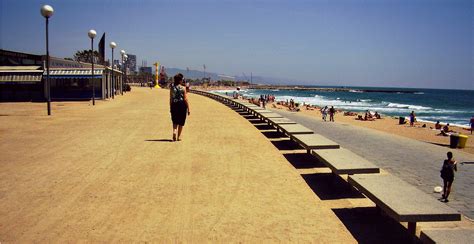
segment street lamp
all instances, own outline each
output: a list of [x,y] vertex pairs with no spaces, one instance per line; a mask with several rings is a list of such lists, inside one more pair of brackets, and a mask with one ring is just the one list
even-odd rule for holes
[[95,30],[91,29],[93,30],[89,30],[88,35],[91,40],[91,56],[92,72],[91,76],[92,88],[92,97],[93,105],[95,105],[95,90],[94,73],[94,55],[93,40],[97,34]]
[[[125,65],[124,66],[125,81],[124,83],[125,85],[128,81],[127,72],[127,66]],[[124,61],[125,63],[123,64],[127,64],[126,63],[128,59],[128,55],[126,54],[124,54]]]
[[124,56],[126,52],[124,51],[126,50],[121,50],[120,53],[121,53],[122,63],[121,67],[122,71],[122,82],[120,90],[121,91],[121,95],[123,95],[124,78]]
[[48,116],[51,115],[51,101],[50,90],[49,71],[49,63],[50,59],[49,52],[49,36],[48,38],[49,30],[48,32],[49,19],[53,14],[54,13],[54,9],[49,5],[43,5],[41,9],[41,14],[46,20],[46,60],[47,76],[46,83],[47,103],[47,110]]
[[114,83],[115,83],[114,78],[114,66],[113,68],[114,64],[113,65],[114,61],[114,48],[116,48],[116,46],[117,46],[115,42],[110,42],[110,47],[112,50],[112,61],[111,65],[112,69],[112,98],[114,99],[115,90]]

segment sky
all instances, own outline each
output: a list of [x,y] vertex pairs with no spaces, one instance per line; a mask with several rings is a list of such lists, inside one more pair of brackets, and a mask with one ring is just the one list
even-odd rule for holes
[[[309,85],[360,86],[474,89],[474,4],[472,0],[323,0],[310,1],[294,0],[282,1],[212,0],[202,1],[126,0],[0,0],[0,49],[39,54],[45,54],[45,21],[40,12],[41,5],[50,4],[56,10],[50,20],[50,54],[57,57],[72,57],[76,51],[90,48],[89,29],[96,29],[99,38],[106,31],[106,42],[115,41],[118,45],[115,55],[123,48],[128,53],[137,55],[137,65],[145,59],[150,67],[157,60],[166,67],[200,70],[206,65],[206,71],[229,75],[253,75],[286,79],[290,84]],[[105,51],[110,59],[110,47]]]

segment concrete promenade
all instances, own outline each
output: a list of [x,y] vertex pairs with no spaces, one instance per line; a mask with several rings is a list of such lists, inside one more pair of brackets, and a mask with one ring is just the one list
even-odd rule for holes
[[275,111],[311,129],[317,133],[327,137],[344,147],[365,158],[387,171],[397,176],[425,192],[430,194],[439,199],[440,194],[432,192],[434,187],[443,184],[440,175],[440,169],[448,151],[453,151],[454,156],[458,163],[465,162],[471,162],[463,165],[459,164],[454,183],[453,188],[448,205],[459,211],[470,219],[474,219],[474,192],[473,188],[474,184],[474,155],[450,148],[432,144],[369,129],[341,123],[323,122],[320,118],[316,118],[305,115],[279,110]]
[[[171,142],[171,126],[167,90],[134,87],[132,92],[111,101],[99,101],[94,108],[87,102],[53,102],[53,117],[45,116],[46,105],[42,103],[0,103],[0,242],[53,242],[88,241],[101,242],[138,241],[173,242],[264,242],[291,242],[352,243],[377,235],[350,224],[359,222],[360,214],[352,215],[351,209],[334,211],[343,204],[351,208],[361,203],[367,204],[366,199],[345,200],[341,202],[322,200],[274,145],[252,123],[222,104],[207,98],[190,94],[191,111],[180,142]],[[375,239],[378,243],[384,239]]]

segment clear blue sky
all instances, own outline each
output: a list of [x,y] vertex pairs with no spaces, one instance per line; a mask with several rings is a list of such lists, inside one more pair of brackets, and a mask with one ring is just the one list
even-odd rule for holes
[[[44,54],[44,20],[40,13],[40,7],[44,4],[51,4],[56,11],[50,22],[51,55],[61,57],[72,57],[75,51],[89,48],[88,30],[93,28],[100,34],[107,32],[107,42],[116,41],[118,48],[137,55],[137,64],[141,64],[141,60],[147,60],[149,65],[158,60],[166,66],[202,70],[202,64],[206,64],[208,71],[233,75],[253,72],[254,75],[285,78],[296,84],[416,87],[474,89],[474,29],[473,2],[469,0],[375,0],[366,1],[344,0],[308,1],[248,1],[244,0],[226,1],[214,1],[88,0],[20,0],[0,0],[0,48],[38,54]],[[110,48],[107,54],[110,58]]]

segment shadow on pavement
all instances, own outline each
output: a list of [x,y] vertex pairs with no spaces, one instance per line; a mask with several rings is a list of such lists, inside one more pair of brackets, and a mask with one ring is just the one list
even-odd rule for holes
[[318,161],[315,157],[307,153],[287,153],[282,155],[287,159],[288,163],[289,162],[297,169],[301,169],[320,168],[325,168],[326,166],[322,163]]
[[261,133],[266,137],[270,139],[283,138],[287,138],[283,133],[275,131],[265,131]]
[[[259,130],[273,130],[276,129],[272,126],[267,124],[259,124],[257,125],[253,125]],[[264,123],[263,121],[262,123]]]
[[303,174],[301,175],[308,185],[318,197],[322,200],[333,200],[349,198],[364,198],[364,196],[348,183],[338,176],[332,173],[316,173],[314,174]]
[[172,139],[148,139],[150,140],[146,140],[144,141],[153,142],[172,142]]
[[278,149],[281,150],[292,150],[305,149],[299,145],[299,144],[295,142],[290,139],[287,140],[273,141],[270,142]]
[[250,123],[255,124],[268,124],[263,121],[259,119],[247,119]]
[[437,143],[433,142],[425,141],[424,142],[435,145],[449,148],[450,146],[450,144]]
[[361,207],[357,208],[353,208],[333,209],[333,211],[350,232],[357,241],[359,243],[412,243],[413,239],[402,225],[391,218],[381,215],[379,211],[376,207]]
[[253,119],[259,119],[259,118],[253,115],[248,114],[246,115],[242,115],[244,118],[248,120]]

